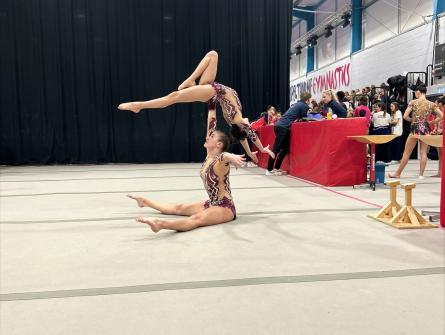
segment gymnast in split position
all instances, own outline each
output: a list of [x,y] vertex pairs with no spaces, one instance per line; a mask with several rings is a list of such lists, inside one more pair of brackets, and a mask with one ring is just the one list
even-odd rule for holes
[[[218,59],[218,55],[216,51],[209,51],[201,61],[193,73],[178,87],[178,91],[173,92],[166,96],[148,101],[131,102],[123,103],[117,107],[121,110],[129,110],[135,113],[139,113],[143,109],[147,109],[164,108],[177,103],[198,102],[208,102],[210,109],[214,109],[217,101],[222,109],[224,118],[231,127],[231,133],[242,145],[247,154],[248,154],[256,164],[258,160],[255,152],[251,152],[246,137],[252,141],[261,152],[269,154],[274,159],[275,155],[269,148],[269,146],[263,147],[260,141],[250,125],[248,119],[242,117],[242,107],[237,92],[233,89],[218,83],[214,81],[217,73]],[[200,77],[199,85],[196,85],[196,80]]]
[[223,132],[216,129],[216,108],[209,109],[206,141],[204,145],[207,151],[207,156],[201,167],[200,175],[210,200],[197,202],[190,204],[165,204],[146,199],[140,196],[129,194],[126,196],[137,201],[139,207],[149,207],[158,210],[163,214],[188,216],[188,218],[173,220],[167,220],[154,218],[138,217],[136,221],[149,225],[152,231],[156,233],[162,229],[167,229],[179,231],[188,231],[199,227],[219,224],[228,222],[236,219],[236,211],[232,198],[229,180],[230,167],[230,163],[237,167],[241,166],[245,163],[244,155],[237,155],[225,152],[230,145],[230,141],[227,135]]

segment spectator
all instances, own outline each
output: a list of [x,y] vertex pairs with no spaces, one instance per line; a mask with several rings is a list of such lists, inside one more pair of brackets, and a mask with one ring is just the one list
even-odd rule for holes
[[274,130],[276,136],[273,147],[273,151],[276,155],[275,159],[269,159],[268,164],[268,168],[265,175],[280,175],[284,173],[280,169],[283,161],[289,150],[290,144],[290,128],[292,123],[297,120],[301,120],[302,118],[307,117],[311,95],[309,92],[303,92],[300,97],[301,99],[296,104],[292,105],[280,119],[275,123]]
[[354,111],[354,117],[365,117],[367,121],[367,125],[368,129],[369,129],[371,121],[371,113],[368,107],[368,99],[366,95],[362,95],[364,96],[361,96],[359,101],[359,105]]
[[[390,126],[391,116],[386,111],[386,105],[380,101],[379,103],[375,104],[375,110],[372,116],[373,129],[372,132],[373,135],[387,135],[391,134],[391,130]],[[376,145],[376,154],[375,161],[390,162],[389,147],[388,143],[383,144]]]
[[377,97],[377,91],[375,85],[371,85],[371,88],[367,87],[367,92],[369,100],[371,103],[371,105],[374,105],[376,103]]
[[336,93],[339,103],[343,106],[345,110],[348,110],[350,104],[346,97],[345,93],[342,91],[337,91],[337,93]]
[[272,124],[274,123],[275,115],[276,117],[277,109],[273,106],[269,105],[266,110],[266,112],[261,113],[259,118],[255,121],[251,123],[251,127],[255,130],[265,125]]
[[326,105],[327,109],[332,111],[332,113],[337,115],[337,117],[342,118],[346,118],[347,114],[347,112],[345,108],[338,102],[336,96],[333,92],[332,90],[328,90],[324,92],[323,91],[322,100],[325,105]]
[[385,105],[388,105],[389,101],[388,90],[389,90],[388,86],[384,83],[381,83],[381,87],[379,95],[379,98],[381,102],[385,103]]
[[312,100],[309,106],[310,107],[309,112],[312,113],[320,113],[320,106],[317,102],[316,100]]
[[278,120],[281,119],[282,115],[281,111],[277,110],[277,111],[274,118],[273,119],[271,123],[271,125],[275,125]]
[[400,161],[403,155],[404,145],[402,137],[403,131],[403,116],[399,108],[399,104],[396,102],[392,102],[390,106],[391,112],[391,133],[398,136],[393,140],[389,143],[391,154],[391,159],[394,161]]

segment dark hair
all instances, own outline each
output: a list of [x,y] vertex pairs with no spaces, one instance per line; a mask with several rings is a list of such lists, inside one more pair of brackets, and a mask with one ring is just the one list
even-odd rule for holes
[[384,112],[384,116],[386,116],[386,104],[382,102],[377,102],[376,105],[377,106]]
[[422,85],[418,85],[416,88],[416,91],[418,91],[423,94],[426,94],[427,90],[426,86]]
[[368,102],[368,97],[366,96],[361,96],[359,100],[359,105],[367,106]]
[[216,130],[215,132],[219,137],[219,142],[221,142],[223,144],[222,151],[223,152],[227,151],[230,147],[231,146],[231,142],[228,135],[225,133],[219,130]]
[[311,93],[307,92],[302,92],[300,96],[300,99],[303,101],[305,101],[311,98],[312,97]]
[[232,142],[236,143],[240,141],[245,139],[247,137],[247,133],[244,131],[240,129],[240,127],[234,124],[232,124],[231,131],[231,136],[233,137]]
[[269,109],[273,109],[273,110],[277,111],[277,108],[272,105],[268,105],[266,109],[267,112]]
[[399,108],[400,107],[398,102],[394,101],[390,103],[393,104],[395,107],[397,111]]
[[337,91],[337,93],[336,93],[339,100],[340,101],[342,101],[345,97],[345,93],[342,91]]
[[443,105],[445,105],[445,96],[441,96],[443,97],[440,97],[437,101]]

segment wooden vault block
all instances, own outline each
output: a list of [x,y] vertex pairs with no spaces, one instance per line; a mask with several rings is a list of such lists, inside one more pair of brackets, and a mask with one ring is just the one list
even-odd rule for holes
[[377,220],[387,223],[394,217],[401,208],[400,204],[396,201],[397,188],[400,184],[399,180],[394,181],[389,181],[384,183],[390,187],[390,199],[388,203],[376,214],[369,214],[368,216]]
[[368,216],[384,223],[400,229],[436,228],[437,226],[429,223],[422,217],[412,205],[412,190],[416,187],[415,183],[400,185],[405,191],[405,204],[402,208],[396,201],[396,192],[397,186],[401,183],[398,181],[387,182],[386,184],[390,186],[390,200],[386,206],[375,215],[368,215]]

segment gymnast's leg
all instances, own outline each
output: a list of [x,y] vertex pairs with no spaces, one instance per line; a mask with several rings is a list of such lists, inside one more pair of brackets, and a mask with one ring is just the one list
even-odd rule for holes
[[153,218],[140,217],[136,219],[137,222],[144,223],[150,226],[151,230],[156,233],[162,229],[166,229],[180,231],[188,231],[200,227],[224,223],[234,220],[234,214],[230,209],[223,207],[213,206],[204,210],[187,218],[175,220],[168,220]]
[[204,205],[205,201],[201,201],[189,204],[174,204],[162,203],[158,202],[133,194],[128,194],[127,197],[131,199],[135,200],[140,208],[147,207],[154,209],[162,213],[162,214],[171,215],[191,216],[205,210]]
[[135,113],[139,113],[143,109],[165,108],[171,105],[179,103],[196,102],[206,102],[211,99],[215,95],[215,91],[211,85],[200,85],[198,86],[194,86],[183,89],[182,90],[173,92],[166,96],[159,98],[147,101],[143,101],[131,102],[123,103],[118,106],[118,109],[123,110],[129,110]]
[[217,71],[218,60],[218,56],[217,52],[212,50],[213,51],[208,52],[198,65],[194,72],[178,87],[178,90],[182,90],[189,87],[196,85],[196,80],[200,77],[199,85],[203,85],[208,84],[214,81],[216,77]]

